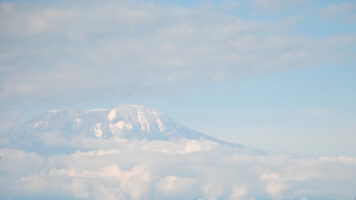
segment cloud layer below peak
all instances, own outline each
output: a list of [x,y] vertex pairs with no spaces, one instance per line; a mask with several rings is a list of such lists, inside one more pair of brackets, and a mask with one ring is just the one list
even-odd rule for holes
[[220,199],[278,198],[299,199],[306,197],[310,199],[331,198],[351,198],[354,194],[356,158],[350,157],[341,157],[300,158],[284,155],[263,155],[244,153],[239,150],[214,144],[208,144],[204,141],[195,141],[183,140],[179,142],[139,141],[124,141],[117,142],[117,148],[110,147],[66,154],[57,154],[49,156],[44,156],[15,149],[0,149],[1,194],[12,198],[57,197],[80,199]]

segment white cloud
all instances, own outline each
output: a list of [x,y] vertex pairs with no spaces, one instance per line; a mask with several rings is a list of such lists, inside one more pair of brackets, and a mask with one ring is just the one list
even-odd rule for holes
[[78,198],[82,198],[85,199],[89,198],[89,194],[86,181],[82,179],[73,179],[71,184],[70,186],[72,190],[74,197]]
[[[356,158],[339,156],[339,157],[303,158],[281,155],[262,155],[245,153],[238,149],[216,146],[212,149],[202,149],[193,152],[182,154],[176,153],[185,149],[188,141],[172,142],[123,141],[116,143],[115,149],[109,145],[105,148],[101,149],[90,148],[91,150],[77,152],[69,154],[57,154],[45,156],[13,149],[0,149],[0,193],[9,195],[11,197],[42,197],[55,196],[65,198],[88,199],[181,199],[248,199],[264,197],[269,198],[282,198],[297,199],[318,197],[333,198],[346,198],[354,194]],[[97,144],[101,145],[101,139],[97,139]],[[156,149],[166,149],[160,152]],[[176,146],[168,149],[167,146]]]
[[266,174],[262,174],[261,177],[262,180],[268,180],[279,179],[280,177],[279,173],[264,173]]
[[202,186],[203,199],[212,200],[216,199],[220,199],[221,197],[224,193],[222,186],[218,184],[206,184]]
[[25,177],[21,179],[22,184],[24,185],[24,190],[31,194],[35,194],[36,195],[40,194],[46,190],[47,186],[47,182],[45,178],[39,175],[30,175],[32,176]]
[[195,183],[194,179],[190,178],[181,177],[173,176],[166,176],[166,177],[161,179],[157,184],[157,186],[158,190],[165,194],[177,195],[177,193],[179,194],[183,194],[190,190],[192,190],[192,187],[197,187],[193,184]]
[[229,197],[229,199],[234,200],[236,200],[240,199],[248,193],[248,190],[244,187],[235,187],[232,189],[232,193]]
[[266,190],[270,195],[275,196],[280,194],[283,188],[283,185],[273,182],[272,182],[268,184],[266,188]]

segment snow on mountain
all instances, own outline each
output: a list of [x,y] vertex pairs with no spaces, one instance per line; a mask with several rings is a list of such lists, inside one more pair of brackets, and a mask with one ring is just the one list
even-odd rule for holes
[[177,123],[167,116],[160,112],[151,108],[137,105],[120,105],[110,109],[98,109],[83,111],[50,111],[36,119],[30,122],[27,126],[28,133],[34,134],[38,134],[42,132],[55,131],[65,132],[65,134],[80,134],[92,137],[101,138],[109,138],[116,137],[128,139],[166,140],[182,138],[193,139],[199,139],[208,137],[181,125]]
[[[96,142],[92,147],[103,141],[129,140],[154,141],[173,141],[184,140],[207,141],[226,146],[261,153],[260,151],[247,148],[242,145],[223,141],[188,128],[178,123],[163,113],[148,107],[136,105],[121,105],[108,109],[98,109],[82,111],[58,110],[52,110],[34,119],[19,127],[17,133],[13,138],[16,147],[20,147],[32,151],[47,151],[49,146],[53,148],[57,148],[57,152],[62,151],[70,152],[80,149],[80,145],[86,144]],[[62,148],[67,145],[70,149]]]
[[133,105],[120,105],[110,109],[99,109],[83,111],[50,111],[27,124],[27,134],[39,134],[43,132],[54,131],[59,131],[70,136],[74,134],[87,135],[85,136],[100,138],[109,138],[116,137],[128,139],[166,140],[176,138],[200,139],[203,135],[187,128],[177,123],[162,113],[148,107]]

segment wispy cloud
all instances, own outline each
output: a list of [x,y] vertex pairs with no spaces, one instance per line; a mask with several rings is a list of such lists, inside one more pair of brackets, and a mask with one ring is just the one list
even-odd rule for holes
[[323,10],[323,16],[329,20],[333,20],[338,22],[349,23],[355,23],[356,21],[356,13],[355,15],[356,7],[356,3],[354,2],[347,1],[336,4],[331,4],[326,7]]
[[352,36],[345,37],[317,38],[302,36],[292,36],[280,30],[289,30],[291,25],[282,21],[275,23],[260,21],[246,20],[200,6],[184,8],[184,7],[136,1],[74,2],[66,1],[62,2],[44,3],[1,2],[0,35],[2,41],[0,63],[1,67],[0,100],[7,103],[16,99],[24,103],[53,99],[57,101],[70,101],[113,94],[120,96],[129,96],[150,93],[159,93],[176,88],[183,88],[202,82],[216,82],[253,73],[259,73],[270,70],[287,69],[304,66],[321,66],[326,63],[335,62],[353,58],[348,53],[347,48],[355,44],[356,38]]
[[[251,1],[250,1],[254,6],[254,8],[260,12],[270,13],[277,12],[281,12],[288,10],[295,9],[296,6],[301,6],[306,4],[309,0],[293,0],[289,1],[277,0],[253,0]],[[245,1],[248,2],[250,2],[249,1]]]

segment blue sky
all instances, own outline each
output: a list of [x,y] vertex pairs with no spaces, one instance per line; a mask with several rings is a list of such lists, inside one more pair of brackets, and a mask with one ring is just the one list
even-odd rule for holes
[[93,1],[50,1],[1,1],[0,26],[0,132],[7,135],[10,126],[52,109],[85,109],[114,106],[118,104],[140,104],[154,107],[189,127],[219,138],[271,151],[313,155],[356,155],[353,143],[356,139],[356,78],[355,60],[356,47],[356,4],[352,1],[292,1],[268,0],[240,1],[105,1],[100,3]]

